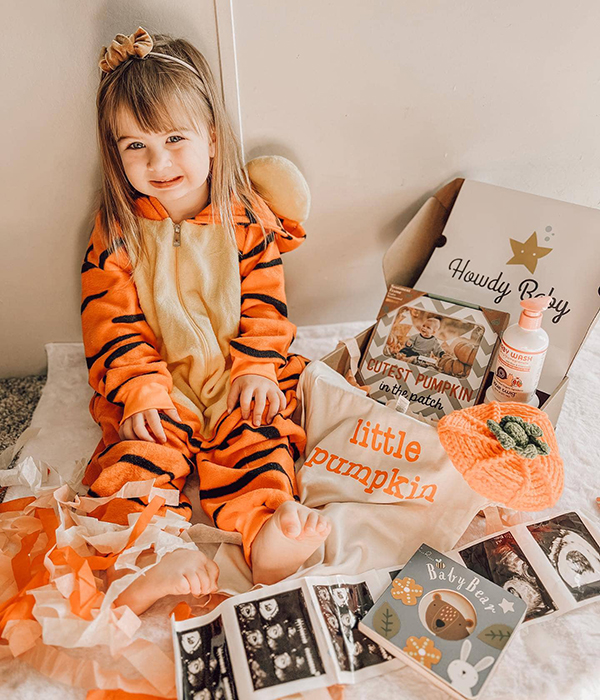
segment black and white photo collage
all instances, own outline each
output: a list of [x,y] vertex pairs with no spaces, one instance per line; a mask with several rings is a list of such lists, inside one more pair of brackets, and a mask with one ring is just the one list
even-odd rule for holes
[[361,633],[357,628],[358,623],[367,613],[374,603],[366,583],[362,582],[357,584],[315,585],[314,589],[330,640],[334,648],[337,661],[341,671],[356,671],[392,659],[391,655],[377,644]]
[[478,543],[465,549],[459,550],[466,566],[478,575],[491,581],[502,587],[509,592],[521,598],[527,604],[527,611],[524,620],[526,621],[543,616],[558,609],[554,601],[515,539],[511,532],[506,532]]
[[577,602],[581,602],[600,595],[600,547],[577,513],[571,512],[527,527],[530,532]]
[[[600,544],[577,512],[569,512],[546,520],[515,527],[457,550],[466,566],[477,574],[494,582],[520,598],[527,604],[526,622],[552,614],[563,612],[600,595]],[[519,529],[524,527],[535,543],[527,547],[522,535],[518,536]],[[568,596],[551,579],[557,575],[568,591]],[[549,571],[545,560],[553,566]]]
[[182,665],[182,673],[181,684],[184,700],[238,700],[230,659],[228,647],[224,632],[222,617],[219,616],[211,622],[197,628],[177,633],[177,637]]
[[263,598],[245,602],[235,606],[236,614],[254,690],[273,686],[291,681],[315,677],[325,674],[314,631],[309,615],[303,591],[299,589],[293,589]]

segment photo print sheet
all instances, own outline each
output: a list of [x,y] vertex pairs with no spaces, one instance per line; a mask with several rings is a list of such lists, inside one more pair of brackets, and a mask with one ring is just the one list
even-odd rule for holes
[[528,605],[524,623],[541,620],[550,615],[561,614],[600,597],[600,532],[596,525],[577,512],[571,511],[545,520],[516,525],[453,551],[449,555],[476,573],[494,582],[520,598]]
[[358,623],[368,612],[389,582],[386,572],[372,572],[371,589],[363,577],[352,579],[345,577],[314,577],[310,579],[311,592],[323,626],[331,652],[336,660],[341,683],[352,683],[354,675],[360,672],[360,680],[389,671],[397,662],[387,651],[367,637],[358,628]]
[[181,688],[179,696],[196,700],[210,700],[218,698],[225,700],[237,700],[237,696],[227,644],[225,637],[222,619],[219,615],[209,622],[192,629],[176,632],[176,646],[180,655],[180,668],[179,677]]
[[548,520],[529,525],[528,529],[534,539],[546,556],[575,600],[579,603],[600,596],[600,538],[595,539],[590,530],[575,511]]
[[234,606],[254,690],[276,686],[284,683],[323,676],[325,671],[307,606],[304,592],[300,588],[273,594],[269,592],[267,596],[256,600],[243,602]]
[[172,620],[177,674],[178,700],[246,700],[252,698],[269,700],[287,695],[340,683],[352,683],[386,672],[400,664],[385,651],[358,631],[357,625],[386,586],[388,579],[386,573],[373,571],[354,577],[312,577],[261,588],[225,601],[207,615],[179,622]]
[[[440,373],[453,377],[464,378],[469,376],[475,358],[485,333],[485,328],[472,321],[466,321],[433,311],[428,311],[418,306],[408,304],[398,309],[383,348],[383,355],[410,364],[417,365],[421,367],[438,369]],[[457,346],[464,348],[466,343],[467,349],[463,354],[459,353],[463,361],[439,363],[439,359],[444,356],[457,360],[452,350]],[[455,303],[452,308],[457,308]]]

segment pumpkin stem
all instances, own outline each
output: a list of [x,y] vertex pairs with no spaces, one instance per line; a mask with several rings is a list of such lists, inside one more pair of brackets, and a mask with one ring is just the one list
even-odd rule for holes
[[543,431],[537,424],[524,421],[521,417],[508,415],[503,417],[499,423],[491,419],[487,419],[487,426],[499,442],[503,449],[515,451],[519,455],[528,459],[532,459],[541,455],[546,456],[550,454],[551,450],[548,444],[538,439],[543,435]]

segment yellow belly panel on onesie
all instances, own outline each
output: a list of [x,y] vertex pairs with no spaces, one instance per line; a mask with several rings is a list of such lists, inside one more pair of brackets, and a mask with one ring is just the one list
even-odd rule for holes
[[[202,437],[209,439],[218,420],[226,410],[231,362],[229,343],[239,332],[241,295],[238,250],[230,235],[221,224],[198,224],[186,219],[180,224],[179,236],[175,236],[175,226],[170,218],[159,221],[139,218],[149,255],[148,259],[137,265],[133,274],[141,308],[158,342],[158,349],[173,377],[172,399],[195,412],[200,421]],[[173,245],[178,238],[180,245]]]

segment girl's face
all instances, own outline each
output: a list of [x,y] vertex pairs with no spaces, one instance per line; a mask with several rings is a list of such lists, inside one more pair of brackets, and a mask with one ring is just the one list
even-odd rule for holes
[[210,170],[210,160],[215,154],[215,143],[205,134],[200,134],[194,130],[191,122],[182,115],[176,122],[180,128],[176,131],[165,133],[143,132],[129,111],[124,110],[119,113],[118,122],[117,144],[127,178],[133,187],[143,194],[157,198],[173,218],[183,216],[190,218],[208,203],[209,191],[207,180]]

